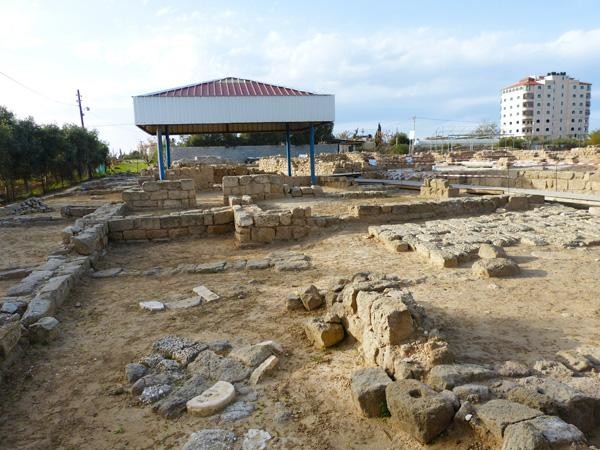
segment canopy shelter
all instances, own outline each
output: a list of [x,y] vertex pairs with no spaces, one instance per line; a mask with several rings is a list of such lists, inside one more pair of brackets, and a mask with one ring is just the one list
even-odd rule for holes
[[135,121],[136,126],[150,134],[156,134],[158,143],[158,161],[160,178],[164,179],[165,164],[163,160],[163,140],[161,136],[166,135],[166,167],[170,167],[171,163],[169,135],[177,134],[181,135],[213,133],[282,132],[286,133],[286,150],[288,165],[288,175],[291,175],[291,153],[290,132],[309,130],[311,181],[316,185],[314,139],[314,127],[320,124],[333,122],[335,117],[335,101],[333,95],[324,95],[243,79],[229,77],[221,79],[166,90],[133,97]]

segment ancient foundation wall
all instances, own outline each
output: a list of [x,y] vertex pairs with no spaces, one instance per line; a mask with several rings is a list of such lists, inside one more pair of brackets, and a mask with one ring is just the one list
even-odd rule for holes
[[445,200],[410,203],[379,205],[356,205],[349,208],[350,215],[359,219],[369,221],[377,221],[388,220],[397,223],[409,221],[470,215],[476,215],[494,212],[497,208],[505,208],[509,210],[527,210],[535,204],[543,203],[543,196],[508,195],[496,196],[468,197]]
[[234,218],[232,209],[228,207],[222,207],[201,211],[194,211],[161,216],[147,217],[122,217],[113,219],[108,222],[109,237],[110,241],[125,241],[158,240],[168,239],[185,236],[192,236],[203,237],[209,235],[232,233],[234,229]]
[[195,195],[194,180],[188,179],[175,181],[147,181],[142,184],[141,188],[135,188],[123,191],[122,196],[127,208],[133,211],[153,209],[184,209],[196,207],[196,199]]
[[422,197],[435,198],[444,198],[459,197],[459,189],[455,188],[451,188],[448,180],[442,179],[424,179],[422,187],[421,185],[420,194]]

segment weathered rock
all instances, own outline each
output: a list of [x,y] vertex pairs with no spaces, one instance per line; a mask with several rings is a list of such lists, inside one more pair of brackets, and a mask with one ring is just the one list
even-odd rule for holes
[[185,299],[168,302],[164,304],[167,309],[175,310],[179,310],[192,308],[203,304],[203,298],[199,296],[190,297]]
[[526,388],[540,392],[552,399],[556,405],[558,415],[565,421],[574,425],[585,433],[596,428],[600,420],[596,421],[595,412],[598,406],[597,400],[572,387],[553,378],[527,377],[518,381]]
[[202,375],[212,380],[220,380],[232,383],[243,381],[249,377],[252,369],[247,367],[241,361],[228,357],[221,357],[209,349],[200,353],[193,363],[188,365],[188,371],[197,374]]
[[518,265],[512,260],[505,258],[492,258],[490,259],[480,259],[473,264],[472,269],[474,275],[481,278],[500,277],[506,277],[516,275],[520,270]]
[[495,245],[489,244],[481,244],[479,249],[478,256],[483,259],[502,258],[506,258],[506,254],[505,250],[501,247]]
[[171,373],[162,373],[160,374],[150,374],[143,377],[138,380],[132,385],[131,390],[132,395],[141,395],[145,388],[158,385],[169,385],[175,381],[178,377]]
[[139,307],[143,310],[154,312],[164,311],[165,309],[165,304],[159,301],[141,301],[143,302],[139,302]]
[[230,431],[219,429],[205,429],[198,432],[195,432],[191,434],[189,439],[181,450],[233,450],[236,441],[236,437],[234,433]]
[[263,270],[268,268],[272,265],[270,259],[266,258],[267,259],[251,259],[247,260],[246,269],[251,270]]
[[224,381],[218,381],[213,386],[206,390],[201,394],[189,400],[186,404],[187,411],[191,414],[206,417],[214,414],[225,408],[235,397],[235,389],[232,384]]
[[414,332],[414,325],[412,317],[406,305],[397,299],[385,296],[381,296],[372,303],[371,310],[371,326],[378,340],[381,345],[399,345]]
[[496,365],[494,369],[498,375],[505,377],[515,378],[524,377],[531,375],[531,370],[525,365],[515,361],[507,361]]
[[319,318],[311,318],[304,323],[304,330],[308,338],[316,348],[326,348],[335,345],[344,339],[344,328],[338,323],[334,323],[326,322]]
[[55,313],[56,309],[56,305],[54,301],[49,299],[43,298],[33,298],[30,302],[21,320],[22,323],[26,326],[36,322],[44,317],[51,316]]
[[10,355],[17,344],[21,336],[21,324],[17,321],[18,322],[13,322],[0,326],[0,362],[7,360]]
[[23,314],[27,308],[27,303],[21,300],[17,300],[13,298],[9,298],[4,301],[0,309],[0,313],[13,314]]
[[289,294],[286,299],[286,308],[288,311],[303,310],[304,308],[304,304],[303,304],[301,299],[299,298],[301,297],[296,294]]
[[501,399],[497,399],[488,402],[476,407],[476,414],[483,424],[484,428],[489,431],[501,443],[505,428],[509,425],[535,418],[542,415],[542,412],[517,403]]
[[557,361],[549,360],[539,360],[534,363],[533,369],[548,377],[557,378],[570,378],[574,373],[563,364]]
[[167,384],[163,384],[159,385],[155,385],[144,388],[140,396],[140,401],[146,404],[150,404],[154,403],[167,395],[171,392],[172,387]]
[[186,403],[193,398],[201,394],[210,387],[210,383],[203,376],[195,375],[188,380],[178,389],[173,392],[156,404],[154,408],[159,415],[168,418],[175,418],[180,416],[186,409]]
[[582,355],[575,350],[565,350],[559,351],[556,355],[558,360],[571,369],[577,372],[581,372],[589,369],[592,367],[592,363],[583,355]]
[[464,384],[466,385],[456,386],[452,391],[459,399],[464,401],[468,401],[472,403],[478,403],[486,401],[490,399],[491,395],[490,391],[488,387],[484,385],[474,384]]
[[232,403],[225,408],[219,417],[219,423],[226,422],[231,422],[239,420],[245,418],[249,416],[253,413],[255,409],[255,405],[251,402],[247,401],[237,401]]
[[28,338],[31,343],[38,343],[47,344],[52,341],[55,340],[58,335],[58,329],[59,321],[53,317],[45,317],[30,326],[29,329]]
[[212,262],[200,264],[196,265],[194,272],[199,273],[216,273],[223,272],[226,267],[226,261],[218,261],[216,262]]
[[550,415],[558,415],[558,410],[556,402],[550,397],[544,393],[543,389],[535,389],[522,386],[516,386],[506,392],[506,397],[508,400],[522,404]]
[[243,362],[246,366],[253,367],[257,367],[264,361],[273,354],[273,353],[270,347],[263,345],[251,345],[237,348],[230,352],[229,356]]
[[132,363],[127,365],[125,368],[125,376],[128,383],[134,383],[145,375],[147,371],[147,369],[143,364]]
[[493,377],[496,373],[482,366],[474,364],[442,364],[433,367],[428,376],[427,383],[437,390],[452,389],[456,386],[476,381],[486,380]]
[[267,432],[263,430],[255,429],[249,429],[244,437],[242,444],[242,450],[263,450],[267,448],[267,442],[271,439],[271,435]]
[[355,405],[366,417],[381,417],[389,414],[387,406],[385,389],[392,381],[383,369],[379,368],[366,368],[357,370],[352,373],[351,382],[352,397]]
[[221,356],[225,356],[228,355],[231,350],[232,347],[229,341],[225,340],[216,340],[218,341],[213,341],[207,344],[208,345],[208,349]]
[[393,419],[397,422],[401,429],[423,443],[428,443],[445,430],[451,422],[455,412],[452,403],[442,395],[438,394],[425,384],[415,380],[398,380],[386,386],[386,396],[387,406]]
[[206,302],[209,302],[217,300],[220,298],[217,294],[213,292],[204,286],[198,286],[194,288],[193,287],[193,291]]
[[277,367],[279,363],[279,359],[275,355],[271,355],[256,368],[252,373],[250,377],[249,382],[251,385],[255,385],[259,383],[270,373]]
[[123,269],[119,267],[114,267],[116,268],[112,268],[96,271],[91,274],[92,278],[108,278],[115,277],[123,271]]
[[558,417],[548,416],[540,416],[533,419],[508,425],[504,431],[504,437],[502,450],[533,450],[566,449],[587,448],[585,436],[577,427],[566,423]]
[[319,308],[323,303],[323,299],[318,289],[314,285],[310,285],[301,291],[299,296],[306,310],[313,310]]

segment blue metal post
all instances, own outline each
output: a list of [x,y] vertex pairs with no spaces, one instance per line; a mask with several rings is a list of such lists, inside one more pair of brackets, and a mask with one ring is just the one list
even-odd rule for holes
[[167,169],[171,169],[171,152],[170,139],[168,129],[168,127],[165,127],[166,150],[166,165]]
[[289,124],[286,124],[286,145],[287,167],[287,172],[288,176],[292,176],[291,155],[291,146],[290,133]]
[[310,159],[310,169],[311,185],[317,185],[317,180],[315,172],[315,156],[314,129],[314,125],[311,124],[309,131]]
[[159,179],[164,181],[165,177],[165,172],[163,154],[163,148],[162,129],[157,127],[157,154],[159,174]]

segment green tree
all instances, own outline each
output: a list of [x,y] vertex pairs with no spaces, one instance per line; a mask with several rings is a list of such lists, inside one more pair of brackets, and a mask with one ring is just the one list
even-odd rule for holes
[[480,137],[493,137],[499,134],[499,128],[496,123],[486,122],[482,122],[473,130],[473,134]]
[[379,122],[378,125],[377,130],[374,136],[375,149],[380,150],[384,142],[384,140],[381,125]]
[[598,129],[591,132],[587,141],[587,145],[600,145],[600,129]]

